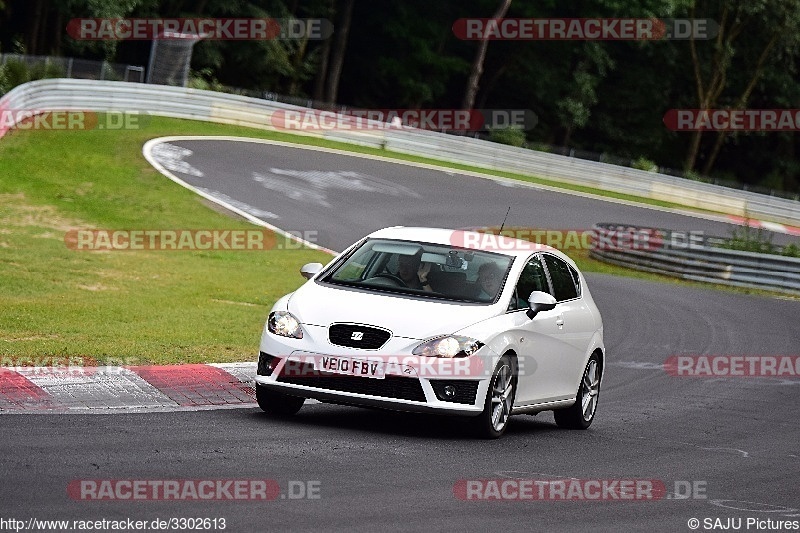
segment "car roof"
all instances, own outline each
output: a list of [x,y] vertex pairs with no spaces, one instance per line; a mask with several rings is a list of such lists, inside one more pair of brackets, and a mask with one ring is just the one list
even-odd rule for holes
[[504,236],[500,236],[468,230],[439,228],[394,226],[379,230],[372,233],[368,237],[375,238],[422,242],[434,244],[448,245],[497,253],[509,256],[526,258],[536,251],[546,251],[568,260],[574,267],[574,262],[557,249],[545,245]]

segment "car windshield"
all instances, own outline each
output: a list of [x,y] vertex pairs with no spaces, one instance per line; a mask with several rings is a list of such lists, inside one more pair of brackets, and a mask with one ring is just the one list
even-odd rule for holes
[[493,303],[500,293],[512,261],[511,257],[495,253],[471,250],[449,246],[407,241],[379,239],[368,239],[356,249],[323,278],[323,282],[385,292],[394,292],[443,299],[481,303]]

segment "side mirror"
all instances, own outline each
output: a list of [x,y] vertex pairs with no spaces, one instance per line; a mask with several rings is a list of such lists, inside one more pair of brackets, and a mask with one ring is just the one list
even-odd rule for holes
[[300,270],[300,274],[306,279],[310,279],[320,272],[324,266],[320,263],[308,263],[303,266]]
[[533,291],[528,300],[529,304],[529,308],[525,313],[531,320],[541,311],[548,311],[555,308],[557,301],[552,295],[541,291]]

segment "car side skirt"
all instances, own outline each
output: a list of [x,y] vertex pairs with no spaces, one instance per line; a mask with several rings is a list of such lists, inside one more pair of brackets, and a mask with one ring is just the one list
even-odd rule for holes
[[576,401],[575,397],[571,399],[563,400],[541,403],[523,406],[514,406],[512,410],[512,415],[521,414],[534,414],[545,411],[571,407]]

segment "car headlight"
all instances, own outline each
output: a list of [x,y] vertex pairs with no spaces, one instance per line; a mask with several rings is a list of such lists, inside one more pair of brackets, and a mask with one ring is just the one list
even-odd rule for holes
[[447,335],[430,339],[415,347],[412,353],[415,355],[420,355],[430,357],[452,358],[457,357],[468,357],[474,353],[483,346],[483,343],[473,338],[457,335]]
[[300,339],[303,338],[303,333],[298,320],[291,314],[287,311],[275,311],[270,313],[267,323],[268,330],[275,335]]

